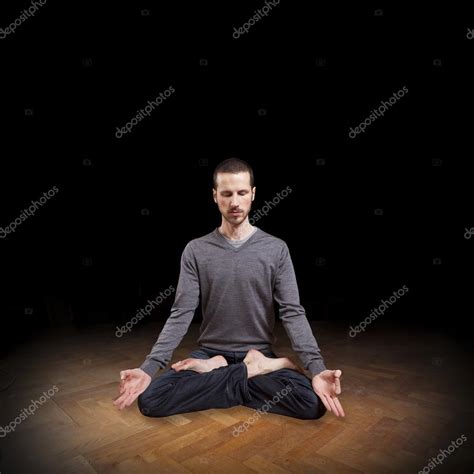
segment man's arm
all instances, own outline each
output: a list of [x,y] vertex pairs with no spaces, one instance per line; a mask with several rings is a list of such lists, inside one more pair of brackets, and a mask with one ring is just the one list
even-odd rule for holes
[[171,309],[170,315],[150,353],[147,356],[140,368],[152,378],[158,369],[166,367],[171,359],[173,352],[180,343],[186,333],[193,318],[195,310],[198,305],[200,292],[198,273],[195,257],[190,243],[188,243],[182,253],[179,279],[174,303]]
[[312,377],[327,369],[326,368],[321,353],[306,316],[305,310],[300,304],[299,293],[293,265],[288,247],[284,242],[281,252],[274,288],[274,298],[280,307],[279,316],[288,335],[291,343],[292,348],[297,354],[306,369],[310,371]]

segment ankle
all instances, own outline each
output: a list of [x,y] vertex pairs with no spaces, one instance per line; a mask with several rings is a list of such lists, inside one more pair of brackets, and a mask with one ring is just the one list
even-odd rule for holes
[[247,375],[247,379],[249,379],[256,376],[257,375],[259,375],[259,373],[258,369],[255,364],[250,364],[244,361],[243,362],[243,363],[246,368]]

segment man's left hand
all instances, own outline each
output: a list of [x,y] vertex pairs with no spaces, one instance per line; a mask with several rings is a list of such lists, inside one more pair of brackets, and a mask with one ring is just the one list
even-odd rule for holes
[[333,412],[336,416],[340,416],[344,417],[345,415],[343,408],[337,397],[337,395],[341,394],[341,385],[340,378],[342,375],[342,371],[338,369],[336,370],[325,370],[316,375],[312,379],[312,386],[314,391],[320,398],[327,410]]

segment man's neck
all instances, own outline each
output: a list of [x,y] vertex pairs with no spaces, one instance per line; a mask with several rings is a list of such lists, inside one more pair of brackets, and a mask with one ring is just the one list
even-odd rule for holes
[[236,226],[231,225],[230,223],[223,219],[221,225],[218,229],[221,234],[228,238],[232,240],[240,240],[244,239],[248,236],[253,232],[254,228],[247,219],[240,224]]

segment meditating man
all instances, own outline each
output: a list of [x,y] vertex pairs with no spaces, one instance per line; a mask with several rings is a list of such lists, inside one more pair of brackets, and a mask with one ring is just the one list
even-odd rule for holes
[[[339,416],[345,415],[337,396],[341,393],[341,370],[327,370],[300,301],[292,260],[285,242],[250,224],[248,217],[256,192],[252,167],[242,159],[230,158],[220,163],[214,171],[213,197],[222,215],[221,226],[205,236],[189,241],[182,254],[179,280],[171,313],[150,353],[139,368],[121,371],[120,395],[113,403],[120,409],[130,406],[138,396],[138,406],[144,416],[159,417],[214,408],[227,408],[240,405],[258,409],[278,395],[268,412],[304,419],[318,419],[328,410]],[[166,369],[173,353],[188,330],[200,299],[203,319],[197,343],[199,347],[186,358]],[[271,348],[276,339],[273,333],[275,319],[274,302],[279,305],[279,316],[288,335],[292,346],[311,378],[306,377],[302,368],[286,357],[278,357]],[[159,368],[165,369],[164,373],[152,380]]]

